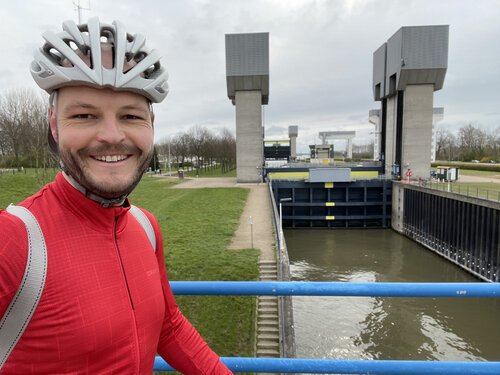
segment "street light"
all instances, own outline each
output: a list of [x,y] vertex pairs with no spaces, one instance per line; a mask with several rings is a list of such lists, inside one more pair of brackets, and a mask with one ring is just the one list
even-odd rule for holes
[[279,201],[279,219],[280,223],[279,228],[279,246],[280,250],[283,250],[283,236],[282,217],[282,202],[285,202],[292,201],[292,198],[290,197],[286,198],[281,198]]

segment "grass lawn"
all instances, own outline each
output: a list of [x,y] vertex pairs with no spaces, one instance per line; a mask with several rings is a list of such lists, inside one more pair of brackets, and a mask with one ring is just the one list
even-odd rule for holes
[[[168,189],[175,181],[148,176],[144,177],[131,196],[131,201],[153,213],[159,221],[165,241],[165,250],[168,275],[171,280],[258,280],[258,251],[253,249],[241,250],[226,250],[236,228],[249,191],[241,188],[195,189]],[[199,331],[213,349],[221,356],[254,356],[255,320],[255,297],[220,297],[178,296],[177,300],[182,311]],[[55,171],[50,170],[46,175],[36,174],[32,169],[25,172],[0,174],[0,208],[4,208],[10,203],[18,203],[28,196],[34,193],[47,182],[53,179]]]
[[452,191],[458,193],[471,196],[484,198],[496,200],[500,200],[500,184],[492,182],[487,183],[456,183],[452,184]]
[[56,169],[40,169],[37,171],[34,169],[27,169],[20,172],[12,172],[12,171],[0,173],[0,208],[5,208],[11,203],[15,204],[19,203],[29,196],[36,192],[48,182],[52,181],[57,171]]
[[[164,179],[144,178],[130,198],[133,203],[146,208],[155,215],[159,222],[166,242],[165,250],[168,274],[171,280],[258,280],[258,250],[226,250],[236,228],[249,190],[238,188],[192,189],[167,189],[171,183]],[[255,329],[255,297],[178,296],[177,300],[183,312],[218,354],[224,356],[253,356]]]

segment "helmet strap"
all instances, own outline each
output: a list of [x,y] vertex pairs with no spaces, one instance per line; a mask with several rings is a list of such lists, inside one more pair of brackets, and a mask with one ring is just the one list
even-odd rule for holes
[[116,207],[123,206],[128,196],[128,193],[122,196],[117,198],[106,198],[96,194],[92,192],[85,187],[77,181],[74,177],[69,174],[61,160],[60,164],[63,171],[68,180],[73,187],[84,195],[88,198],[100,204],[103,208]]

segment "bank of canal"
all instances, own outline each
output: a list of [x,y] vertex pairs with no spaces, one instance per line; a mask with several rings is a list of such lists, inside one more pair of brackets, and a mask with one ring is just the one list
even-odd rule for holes
[[[297,357],[344,359],[430,360],[483,360],[500,361],[499,339],[500,335],[500,299],[414,298],[337,297],[293,297]],[[478,280],[461,269],[405,237],[389,229],[381,230],[286,230],[285,234],[289,255],[293,280],[302,281],[382,282],[477,282]]]

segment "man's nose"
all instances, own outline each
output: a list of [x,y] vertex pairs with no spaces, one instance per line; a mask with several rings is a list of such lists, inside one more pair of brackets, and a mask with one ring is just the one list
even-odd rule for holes
[[99,127],[97,139],[100,141],[112,144],[121,143],[125,138],[125,134],[118,119],[113,116],[104,117]]

